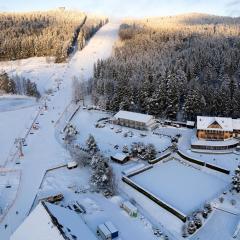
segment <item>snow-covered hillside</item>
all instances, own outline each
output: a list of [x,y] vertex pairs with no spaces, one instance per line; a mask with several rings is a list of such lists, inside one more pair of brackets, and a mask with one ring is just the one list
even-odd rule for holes
[[[56,123],[62,115],[71,100],[71,87],[72,77],[82,75],[86,79],[92,75],[93,71],[93,64],[97,59],[109,57],[111,53],[113,44],[117,38],[118,34],[119,23],[109,23],[102,28],[89,42],[87,46],[82,51],[75,54],[67,64],[60,64],[48,63],[42,58],[35,58],[19,61],[10,62],[0,65],[0,69],[5,70],[11,74],[17,73],[29,78],[37,83],[42,93],[49,88],[53,89],[53,94],[48,95],[46,99],[47,106],[47,110],[44,109],[45,100],[39,103],[39,106],[30,108],[27,114],[23,111],[19,114],[25,116],[23,120],[15,122],[9,122],[18,117],[14,112],[5,112],[3,118],[0,114],[1,124],[11,127],[12,131],[5,131],[0,137],[2,143],[8,135],[11,142],[23,128],[22,138],[25,135],[26,127],[31,127],[33,118],[27,121],[29,115],[35,117],[35,122],[39,124],[39,129],[31,129],[26,139],[27,143],[23,150],[24,156],[20,161],[21,165],[16,165],[15,162],[9,161],[5,164],[7,169],[19,169],[22,174],[21,176],[20,187],[12,206],[6,210],[6,215],[1,218],[0,232],[1,240],[8,240],[12,233],[27,216],[31,207],[46,170],[50,168],[66,162],[67,154],[65,149],[56,141],[55,131]],[[60,90],[57,89],[56,81],[61,79]],[[5,151],[10,151],[10,144],[4,147]],[[10,177],[10,174],[5,176]]]

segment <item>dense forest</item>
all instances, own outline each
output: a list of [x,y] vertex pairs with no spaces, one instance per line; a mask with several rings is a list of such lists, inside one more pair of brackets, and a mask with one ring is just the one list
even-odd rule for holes
[[121,109],[153,114],[160,117],[180,120],[187,119],[195,119],[197,115],[206,115],[240,117],[240,18],[220,17],[201,14],[192,14],[173,17],[166,17],[138,20],[127,20],[121,26],[119,33],[120,39],[116,45],[113,56],[106,60],[99,60],[94,67],[94,77],[90,80],[92,91],[93,100],[107,109],[114,111]]
[[12,60],[26,58],[36,56],[56,56],[56,62],[63,62],[74,49],[74,44],[78,41],[78,45],[82,45],[79,41],[83,41],[85,39],[78,39],[78,36],[86,21],[87,23],[86,29],[95,29],[105,23],[106,19],[101,17],[90,17],[90,21],[85,13],[76,11],[67,11],[63,9],[43,12],[21,13],[0,13],[0,60]]

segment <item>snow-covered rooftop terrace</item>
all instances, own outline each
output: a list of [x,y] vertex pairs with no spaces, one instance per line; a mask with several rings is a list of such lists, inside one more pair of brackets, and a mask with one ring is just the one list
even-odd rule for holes
[[215,141],[199,140],[194,134],[191,139],[191,143],[192,145],[205,146],[230,146],[236,144],[238,144],[239,141],[236,139],[230,139],[223,141]]
[[146,171],[132,177],[130,179],[139,185],[156,196],[161,200],[165,202],[177,210],[186,214],[187,215],[202,206],[205,202],[210,201],[219,195],[226,188],[227,184],[225,181],[214,176],[194,168],[190,166],[186,166],[176,160],[172,160],[165,163],[162,163]]

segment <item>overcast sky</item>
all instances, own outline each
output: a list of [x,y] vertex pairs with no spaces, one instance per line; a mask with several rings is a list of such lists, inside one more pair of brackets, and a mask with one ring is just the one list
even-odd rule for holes
[[45,10],[55,8],[60,6],[64,6],[68,8],[94,12],[101,13],[111,16],[122,17],[130,16],[133,17],[152,16],[173,15],[181,13],[196,12],[208,13],[212,14],[223,15],[240,16],[240,0],[0,0],[0,11],[20,11],[41,10]]

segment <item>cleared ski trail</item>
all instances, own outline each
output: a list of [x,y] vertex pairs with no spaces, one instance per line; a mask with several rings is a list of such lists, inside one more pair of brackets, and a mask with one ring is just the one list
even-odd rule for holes
[[21,161],[21,165],[17,165],[13,162],[8,162],[6,167],[10,169],[19,169],[21,172],[21,180],[17,196],[12,206],[3,220],[0,225],[0,240],[8,240],[13,231],[21,224],[28,214],[46,170],[51,167],[63,163],[68,159],[68,155],[66,152],[56,140],[55,123],[71,100],[71,84],[73,76],[82,76],[87,80],[93,73],[93,65],[99,58],[103,59],[109,57],[111,54],[113,45],[118,36],[119,23],[112,23],[110,22],[99,30],[82,51],[77,51],[68,63],[60,69],[58,71],[55,75],[56,78],[62,78],[63,81],[60,87],[60,90],[49,96],[48,106],[48,110],[44,111],[44,115],[40,115],[37,119],[40,125],[40,129],[27,137],[28,146],[24,148],[24,157]]

